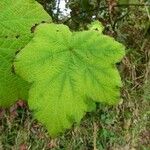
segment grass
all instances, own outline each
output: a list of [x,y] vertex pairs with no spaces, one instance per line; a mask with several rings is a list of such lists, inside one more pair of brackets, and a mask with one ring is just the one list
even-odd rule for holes
[[[132,8],[127,16],[120,20],[116,29],[115,38],[125,44],[127,48],[127,54],[119,66],[119,70],[123,81],[122,96],[122,100],[118,106],[108,106],[98,103],[96,112],[88,113],[83,119],[80,125],[76,125],[70,130],[66,131],[66,133],[55,139],[49,138],[47,131],[37,122],[33,118],[26,104],[20,101],[9,109],[0,109],[0,150],[146,150],[150,149],[150,128],[149,115],[150,115],[148,98],[143,97],[144,91],[148,89],[148,86],[145,86],[149,76],[150,46],[150,25],[149,27],[150,17],[146,7],[141,8]],[[105,33],[112,35],[113,31],[110,29]],[[108,22],[107,27],[111,26]]]

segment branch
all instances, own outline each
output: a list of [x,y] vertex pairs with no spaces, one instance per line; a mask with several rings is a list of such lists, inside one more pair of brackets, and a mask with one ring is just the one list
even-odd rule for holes
[[128,6],[137,7],[141,7],[150,6],[150,4],[119,4],[117,5],[112,6],[115,7],[130,7]]

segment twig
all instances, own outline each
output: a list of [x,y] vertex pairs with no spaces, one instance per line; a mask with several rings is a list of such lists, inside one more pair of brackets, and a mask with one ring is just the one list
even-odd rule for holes
[[[149,54],[147,54],[148,60],[146,67],[147,69],[146,70],[145,81],[147,84],[149,77],[150,79],[150,77],[147,76],[150,76],[150,51],[146,52]],[[146,3],[145,6],[147,14],[149,21],[150,21],[150,13]],[[147,41],[146,39],[145,44]],[[150,22],[149,24],[150,27]]]
[[97,150],[96,144],[97,145],[96,143],[97,139],[97,125],[95,121],[93,121],[93,150]]

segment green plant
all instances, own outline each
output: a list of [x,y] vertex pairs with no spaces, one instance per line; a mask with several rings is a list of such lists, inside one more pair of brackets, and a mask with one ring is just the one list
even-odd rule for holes
[[0,106],[5,107],[7,107],[14,103],[17,99],[21,98],[23,99],[27,99],[28,83],[13,73],[12,63],[15,56],[15,53],[19,51],[22,48],[32,39],[33,35],[31,32],[31,28],[37,24],[43,21],[49,21],[51,20],[47,13],[46,13],[38,3],[33,0],[1,0],[0,3]]
[[[25,89],[29,89],[29,94],[28,102],[30,108],[33,112],[35,117],[46,126],[51,136],[55,136],[59,133],[70,127],[74,122],[79,123],[84,114],[95,109],[95,102],[103,102],[109,104],[116,104],[120,98],[120,94],[121,80],[117,69],[116,68],[116,63],[120,61],[124,55],[124,46],[108,36],[102,34],[102,27],[99,22],[94,23],[87,31],[71,32],[68,27],[64,25],[50,24],[47,23],[38,25],[39,26],[33,29],[34,25],[44,21],[48,22],[50,18],[37,3],[32,0],[27,1],[23,0],[11,1],[13,0],[2,0],[0,7],[2,8],[0,19],[1,23],[0,24],[1,29],[0,34],[2,41],[0,45],[0,53],[1,59],[0,72],[1,80],[4,76],[3,84],[0,87],[0,105],[4,107],[10,105],[19,98],[24,98],[21,93],[28,93]],[[14,65],[15,71],[20,77],[16,76],[11,70],[15,54],[18,50],[20,51],[15,59]],[[6,25],[3,16],[8,16],[6,23]],[[16,83],[14,84],[10,83],[12,79]],[[10,95],[7,96],[8,91],[10,91]],[[18,83],[19,78],[22,81]],[[27,81],[29,83],[22,84]],[[29,14],[34,12],[34,15]],[[26,15],[21,15],[25,13],[26,11]],[[16,92],[13,92],[14,88]]]

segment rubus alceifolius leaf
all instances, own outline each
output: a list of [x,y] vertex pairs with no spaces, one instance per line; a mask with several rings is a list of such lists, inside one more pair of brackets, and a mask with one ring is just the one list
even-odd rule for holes
[[120,98],[120,88],[122,85],[119,73],[115,64],[121,60],[125,53],[124,46],[110,37],[102,34],[101,30],[96,31],[91,28],[91,30],[78,32],[71,32],[67,26],[60,24],[61,25],[51,24],[42,24],[37,27],[33,39],[29,43],[17,56],[15,60],[15,67],[16,73],[29,82],[32,83],[29,93],[29,100],[28,100],[30,109],[33,110],[35,118],[36,118],[46,126],[51,136],[55,136],[62,132],[66,129],[71,127],[74,122],[79,123],[84,114],[95,108],[95,102],[103,102],[109,104],[115,104],[119,102]]
[[28,94],[28,90],[29,86],[27,82],[21,79],[21,78],[14,74],[12,63],[15,56],[15,53],[25,46],[31,39],[34,36],[31,32],[32,27],[42,22],[43,21],[49,22],[51,19],[49,16],[38,3],[33,0],[0,0],[0,107],[7,107],[14,103],[17,99],[21,98],[22,99],[26,99]]

